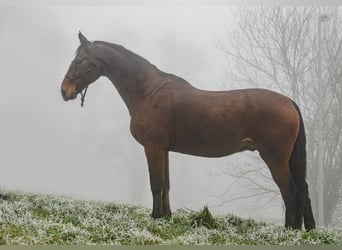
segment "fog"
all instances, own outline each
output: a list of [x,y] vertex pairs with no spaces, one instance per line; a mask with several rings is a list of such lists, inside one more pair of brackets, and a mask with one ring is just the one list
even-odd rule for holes
[[[217,38],[223,36],[225,31],[233,25],[229,6],[206,7],[140,6],[127,6],[81,7],[42,7],[0,8],[0,70],[1,74],[0,111],[0,152],[0,188],[11,190],[49,194],[66,195],[84,199],[99,200],[140,205],[151,208],[152,204],[147,165],[142,146],[135,142],[129,131],[129,116],[126,106],[109,80],[102,77],[88,89],[84,107],[80,108],[80,100],[64,102],[60,94],[60,84],[79,44],[77,36],[79,30],[90,40],[101,40],[120,44],[145,58],[162,70],[181,76],[197,87],[214,90],[219,89],[224,78],[225,57],[217,47]],[[218,201],[217,194],[221,193],[233,180],[226,176],[211,174],[217,165],[218,160],[171,153],[170,158],[171,189],[170,197],[172,210],[179,208],[200,209],[205,205],[215,205]],[[223,207],[212,207],[216,213],[235,213],[243,216],[257,218],[281,218],[281,208],[272,213],[245,209],[241,210],[241,203],[235,202]],[[230,161],[239,162],[244,156],[230,156]]]

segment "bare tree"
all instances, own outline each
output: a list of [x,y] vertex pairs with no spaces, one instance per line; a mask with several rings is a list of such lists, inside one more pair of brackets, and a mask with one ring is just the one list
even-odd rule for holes
[[[338,8],[323,8],[324,15],[319,14],[318,8],[312,7],[280,7],[276,8],[256,7],[234,9],[233,14],[236,21],[236,29],[227,31],[226,39],[219,40],[219,46],[227,58],[227,74],[229,81],[234,83],[236,87],[261,87],[275,90],[289,96],[299,104],[304,117],[308,141],[307,145],[308,157],[308,178],[313,205],[316,215],[318,204],[318,192],[317,187],[320,182],[317,171],[319,167],[317,161],[318,153],[321,149],[324,164],[323,169],[324,178],[323,179],[324,225],[333,225],[342,222],[342,135],[342,86],[341,82],[342,74],[342,27],[339,15]],[[275,191],[265,189],[263,184],[254,183],[261,179],[264,183],[265,178],[253,178],[254,186],[259,188],[257,192],[266,191]],[[323,129],[318,131],[319,119],[318,112],[321,107],[324,120]],[[249,173],[247,167],[243,167],[238,175],[248,178]],[[318,133],[322,133],[322,146],[317,142]],[[317,22],[321,22],[321,33],[318,33]],[[322,82],[318,81],[318,73],[321,73]],[[258,173],[258,177],[262,176],[257,168],[253,174]],[[236,172],[229,171],[228,174],[237,176]],[[317,60],[320,52],[321,58]]]

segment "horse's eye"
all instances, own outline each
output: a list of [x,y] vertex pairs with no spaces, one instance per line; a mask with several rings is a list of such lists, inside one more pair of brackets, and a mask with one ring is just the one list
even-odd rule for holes
[[83,60],[82,58],[77,58],[79,59],[75,59],[75,63],[77,64],[81,64]]

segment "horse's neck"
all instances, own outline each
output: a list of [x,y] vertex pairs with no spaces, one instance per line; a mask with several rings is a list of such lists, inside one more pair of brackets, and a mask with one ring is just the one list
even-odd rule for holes
[[108,77],[113,83],[128,108],[130,113],[132,113],[135,107],[139,105],[139,102],[147,90],[154,87],[153,85],[157,84],[154,78],[158,75],[158,70],[146,60],[134,54],[123,49],[119,51],[114,48],[108,48],[104,52],[106,56],[102,59],[104,75]]

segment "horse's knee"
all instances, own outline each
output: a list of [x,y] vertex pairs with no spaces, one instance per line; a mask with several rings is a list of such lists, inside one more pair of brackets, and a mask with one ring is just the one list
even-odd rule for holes
[[151,190],[153,196],[160,195],[161,195],[161,194],[163,190],[162,180],[156,179],[158,180],[152,180],[151,178],[150,182]]

